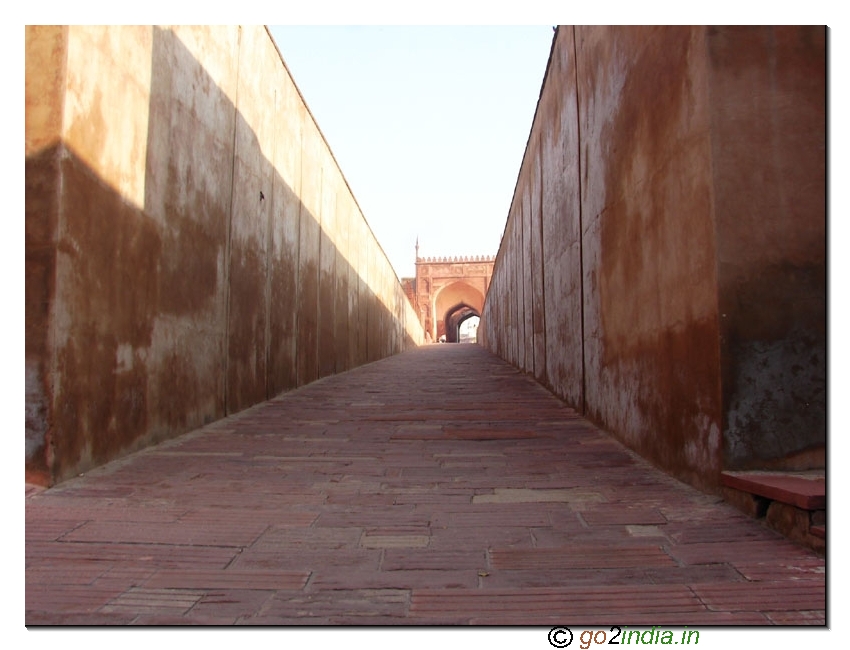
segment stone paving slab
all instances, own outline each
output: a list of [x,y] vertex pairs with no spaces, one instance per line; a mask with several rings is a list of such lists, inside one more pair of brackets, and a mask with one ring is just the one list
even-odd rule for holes
[[522,373],[475,345],[431,345],[322,380],[175,439],[128,456],[45,491],[26,485],[26,625],[571,625],[824,625],[826,621],[825,559],[779,536],[714,496],[703,494],[654,469]]
[[722,483],[726,486],[792,505],[805,510],[823,510],[826,506],[826,485],[823,471],[816,471],[808,475],[775,474],[768,472],[723,472],[721,479]]

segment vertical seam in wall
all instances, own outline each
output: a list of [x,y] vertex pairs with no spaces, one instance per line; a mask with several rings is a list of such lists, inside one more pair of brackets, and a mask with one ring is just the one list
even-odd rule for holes
[[320,177],[318,211],[318,216],[317,221],[319,229],[318,234],[318,248],[316,278],[316,309],[315,356],[315,379],[321,378],[320,344],[322,328],[322,302],[321,298],[322,294],[321,280],[322,276],[322,214],[324,211],[324,166],[320,167]]
[[[523,250],[528,239],[528,287],[524,287],[530,290],[525,298],[529,302],[525,303],[526,308],[531,314],[531,331],[525,330],[525,340],[531,342],[531,360],[526,358],[525,365],[530,368],[532,377],[537,377],[537,369],[536,365],[537,356],[534,352],[534,337],[536,317],[534,310],[534,245],[533,241],[534,233],[534,224],[533,189],[528,187],[528,232],[525,232],[525,218],[522,225]],[[534,178],[530,178],[529,185],[534,185]],[[525,350],[528,356],[528,345]]]
[[579,247],[580,282],[580,302],[581,360],[581,414],[586,416],[586,350],[585,327],[584,271],[583,248],[583,240],[584,236],[583,225],[582,167],[581,127],[577,46],[576,26],[573,25],[574,62],[577,140],[578,193]]
[[272,262],[274,250],[273,239],[273,224],[275,212],[275,186],[274,179],[276,172],[276,145],[277,141],[276,134],[278,104],[278,93],[276,88],[274,92],[272,135],[272,149],[271,174],[272,182],[268,198],[269,203],[267,221],[266,260],[266,275],[265,298],[266,305],[265,318],[265,389],[266,400],[271,398],[271,366],[270,362],[271,352],[271,290]]
[[66,101],[68,92],[69,62],[69,55],[71,36],[71,27],[67,25],[61,28],[64,33],[64,47],[62,65],[62,78],[60,100],[60,112],[58,142],[55,154],[57,181],[55,190],[56,208],[56,224],[52,243],[53,249],[53,298],[48,306],[47,361],[44,370],[48,375],[48,379],[44,380],[44,384],[49,384],[50,393],[46,396],[47,422],[44,441],[45,445],[44,460],[47,471],[49,484],[53,485],[56,478],[55,469],[55,439],[56,427],[54,418],[55,400],[60,382],[58,369],[59,365],[57,350],[58,329],[57,320],[54,316],[57,297],[61,295],[59,265],[59,249],[65,226],[64,192],[65,180],[65,167],[64,162],[69,156],[64,139]]
[[549,385],[548,376],[548,369],[546,319],[547,314],[546,307],[545,272],[544,263],[545,259],[544,240],[542,229],[543,223],[543,187],[544,179],[542,145],[541,145],[538,152],[539,162],[539,176],[540,180],[539,207],[538,213],[539,219],[540,259],[539,265],[541,277],[541,313],[543,320],[542,334],[543,338],[543,366],[542,370],[545,381]]
[[[725,418],[723,406],[723,360],[724,350],[723,345],[724,337],[721,307],[720,287],[719,246],[720,235],[716,209],[716,202],[715,161],[712,123],[714,119],[711,110],[708,119],[708,132],[709,200],[709,211],[713,226],[712,233],[714,237],[713,268],[714,276],[713,280],[715,307],[715,322],[717,330],[717,349],[718,369],[716,384],[720,436],[717,454],[720,468],[723,469],[726,463],[726,455],[724,442],[726,434]],[[702,33],[704,48],[703,53],[705,69],[704,77],[707,102],[708,107],[713,107],[713,75],[711,65],[711,57],[709,36],[707,27],[702,27]]]
[[[296,219],[296,252],[295,275],[294,318],[294,327],[291,339],[291,358],[295,368],[294,383],[296,387],[301,385],[300,380],[301,375],[300,358],[298,352],[298,340],[301,322],[301,296],[302,292],[300,279],[301,275],[301,230],[302,214],[304,209],[303,200],[303,171],[304,149],[304,125],[299,123],[299,134],[298,183],[296,201],[298,208],[298,213]],[[297,189],[292,187],[293,193]]]
[[[524,370],[534,376],[534,348],[533,344],[534,324],[533,295],[533,281],[529,278],[532,291],[530,295],[525,284],[525,274],[526,260],[528,264],[529,274],[533,270],[531,235],[525,229],[525,203],[523,197],[522,204],[522,244],[521,248],[522,258],[524,329],[523,341],[525,356]],[[531,228],[531,200],[528,205],[529,215],[529,225]],[[531,340],[531,359],[528,358],[528,340]],[[530,319],[531,329],[530,333],[526,326]],[[529,148],[531,145],[531,138],[529,138]],[[533,183],[533,178],[529,183]]]
[[[524,216],[522,213],[523,206],[521,197],[519,205],[519,249],[518,262],[516,266],[517,272],[517,288],[520,292],[522,297],[517,303],[517,363],[523,371],[528,372],[528,359],[525,358],[525,278],[523,277],[525,269],[525,229]],[[522,355],[519,354],[520,346],[522,346]],[[520,331],[520,323],[523,327]]]
[[224,356],[224,416],[229,415],[229,351],[231,296],[231,278],[233,214],[234,204],[235,170],[237,158],[237,140],[239,107],[238,103],[240,76],[241,54],[241,42],[242,28],[237,26],[237,39],[236,83],[234,103],[234,112],[231,167],[230,205],[228,215],[225,249],[225,288],[226,292],[225,309],[224,338],[223,352]]
[[521,340],[524,333],[521,329],[520,314],[521,316],[522,301],[520,298],[522,290],[519,277],[519,265],[518,260],[521,256],[521,238],[514,230],[522,226],[516,224],[516,217],[514,214],[514,221],[511,234],[513,245],[513,253],[511,257],[514,288],[517,294],[514,303],[515,332],[513,350],[513,365],[520,368],[520,345],[525,343]]
[[[365,303],[364,343],[365,341],[364,352],[365,363],[369,363],[373,360],[370,355],[370,335],[372,326],[370,321],[371,307],[371,299]],[[364,269],[365,277],[363,280],[367,295],[372,294],[372,287],[370,279],[370,267],[369,263],[371,259],[369,252],[369,241],[368,237],[362,250],[366,250]],[[361,221],[365,221],[365,216],[360,211]]]
[[525,323],[525,300],[524,267],[525,254],[524,245],[524,229],[522,200],[520,198],[516,242],[517,254],[515,258],[515,269],[516,269],[518,298],[517,305],[517,365],[523,372],[527,372],[527,361],[525,357],[525,338],[526,334]]

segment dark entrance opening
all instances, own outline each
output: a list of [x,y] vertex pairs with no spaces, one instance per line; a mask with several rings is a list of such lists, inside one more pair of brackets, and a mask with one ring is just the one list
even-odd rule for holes
[[464,337],[463,342],[461,335],[461,325],[466,321],[472,318],[480,318],[480,313],[472,307],[464,303],[460,303],[451,308],[447,311],[444,319],[446,340],[447,343],[470,342],[474,342],[474,340],[470,341],[468,337]]

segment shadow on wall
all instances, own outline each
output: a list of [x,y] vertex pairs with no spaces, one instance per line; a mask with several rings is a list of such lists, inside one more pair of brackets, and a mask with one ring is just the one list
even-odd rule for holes
[[[382,253],[351,197],[349,210],[345,206],[346,185],[320,184],[322,213],[327,205],[336,214],[314,214],[266,156],[247,121],[173,32],[154,28],[145,184],[145,206],[140,208],[112,189],[106,180],[63,142],[26,157],[26,469],[52,484],[128,452],[193,429],[318,378],[373,361],[418,344],[400,284],[389,307],[376,288],[397,281],[391,267],[376,270],[374,258]],[[219,132],[198,121],[199,101],[225,121]],[[109,124],[87,124],[91,132],[109,133]],[[329,177],[339,170],[318,168],[304,171]],[[197,91],[188,98],[181,85],[189,81]],[[302,147],[304,142],[274,142],[278,147]],[[92,107],[88,119],[100,118],[99,107]]]

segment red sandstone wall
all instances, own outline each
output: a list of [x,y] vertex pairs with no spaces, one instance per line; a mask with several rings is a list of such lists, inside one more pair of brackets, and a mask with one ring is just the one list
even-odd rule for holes
[[28,27],[26,31],[26,289],[27,469],[49,481],[58,481],[128,451],[186,431],[313,380],[421,343],[422,332],[390,265],[373,236],[328,147],[264,27],[136,27]]
[[825,28],[784,26],[774,28],[715,27],[706,32],[710,66],[713,178],[718,254],[718,277],[726,465],[733,468],[770,465],[804,466],[823,458],[826,429],[826,182],[826,130]]
[[480,328],[488,347],[526,371],[645,456],[682,479],[712,489],[722,468],[790,463],[789,457],[824,440],[825,218],[824,130],[825,54],[823,28],[561,27],[557,33]]

